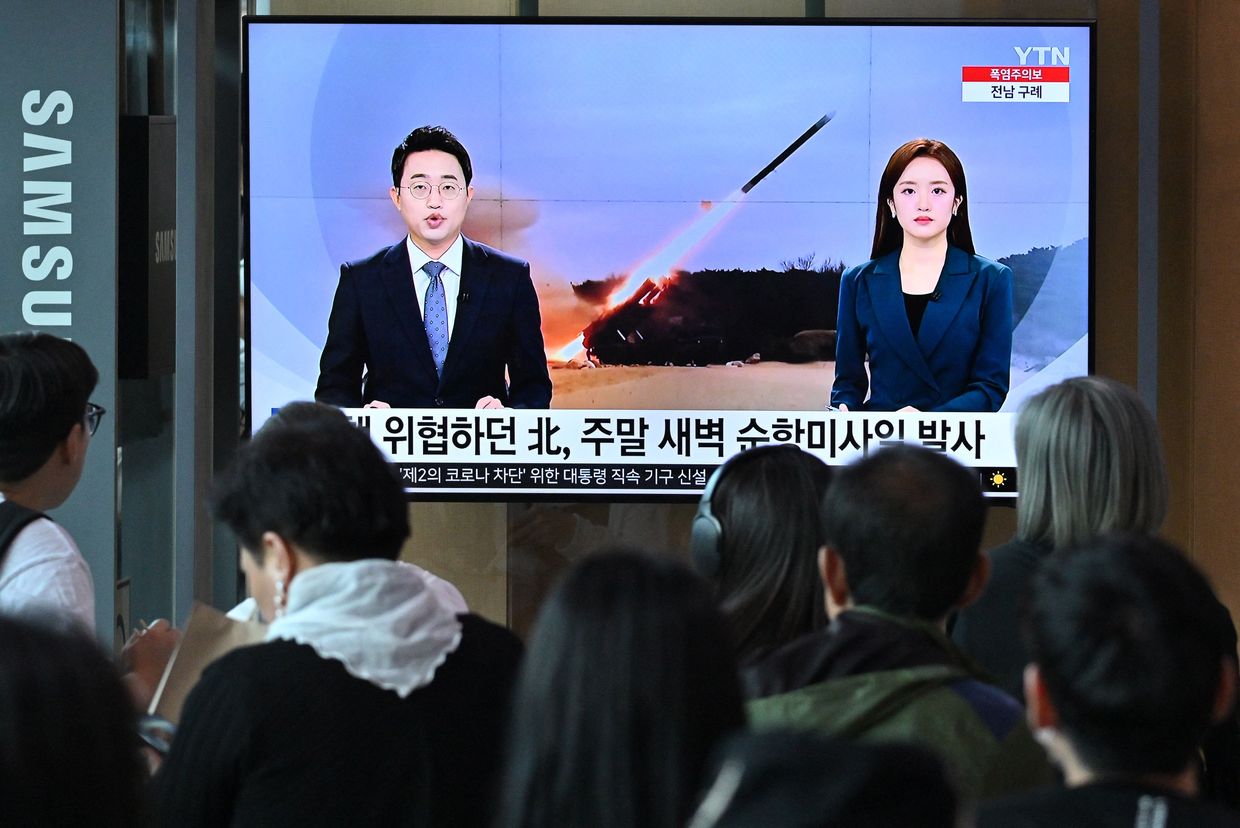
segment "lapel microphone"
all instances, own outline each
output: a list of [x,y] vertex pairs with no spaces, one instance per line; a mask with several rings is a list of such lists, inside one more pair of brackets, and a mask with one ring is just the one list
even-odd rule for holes
[[934,292],[930,296],[930,301],[936,302],[941,299],[941,291],[936,288]]
[[466,290],[462,291],[458,294],[458,301],[463,302],[468,302],[470,298],[470,293]]

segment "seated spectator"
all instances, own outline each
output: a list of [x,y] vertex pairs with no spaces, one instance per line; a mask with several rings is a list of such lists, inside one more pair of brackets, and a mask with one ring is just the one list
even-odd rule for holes
[[828,740],[801,731],[743,732],[728,738],[716,753],[705,795],[687,828],[877,828],[956,828],[960,826],[957,796],[939,760],[923,748],[900,744],[866,745]]
[[717,599],[734,635],[739,663],[743,666],[798,637],[826,626],[822,584],[816,569],[816,551],[823,545],[817,507],[832,477],[829,467],[819,459],[792,445],[756,447],[733,457],[715,472],[705,489],[692,527],[691,550],[696,570],[714,584]]
[[1116,381],[1097,376],[1073,378],[1050,387],[1029,399],[1017,418],[1015,446],[1019,476],[1016,538],[991,552],[991,578],[979,599],[955,617],[951,631],[952,639],[994,678],[999,687],[1023,700],[1022,675],[1029,658],[1020,636],[1020,608],[1039,563],[1055,549],[1078,545],[1106,532],[1157,533],[1167,512],[1168,484],[1156,422],[1134,391]]
[[[1023,671],[1030,658],[1020,634],[1020,613],[1035,571],[1052,550],[1081,545],[1106,532],[1120,532],[1152,535],[1160,529],[1167,511],[1168,483],[1156,421],[1133,390],[1108,378],[1094,376],[1073,378],[1042,391],[1028,401],[1018,418],[1014,440],[1021,481],[1017,505],[1017,537],[991,552],[992,575],[979,600],[957,614],[950,632],[955,642],[993,677],[1000,687],[1023,701]],[[1234,713],[1214,727],[1203,745],[1206,795],[1240,809],[1240,726]],[[1222,651],[1234,659],[1236,631],[1225,609],[1218,619],[1231,641]]]
[[[1201,777],[1201,797],[1221,803],[1240,812],[1240,712],[1233,701],[1231,713],[1213,725],[1204,740],[1199,754]],[[1240,662],[1237,658],[1237,633],[1230,614],[1226,607],[1219,602],[1215,616],[1215,640],[1220,644],[1222,655],[1232,664],[1232,668],[1240,672]]]
[[173,745],[154,783],[164,825],[384,825],[489,826],[511,691],[521,648],[512,633],[472,615],[456,615],[415,568],[395,560],[410,529],[402,490],[377,447],[338,410],[308,403],[284,406],[239,453],[234,469],[216,486],[215,512],[240,539],[242,570],[263,617],[271,621],[264,644],[234,650],[208,667],[186,701]]
[[146,772],[136,728],[136,716],[117,673],[94,641],[62,614],[42,616],[34,612],[19,618],[0,615],[0,824],[14,828],[40,826],[114,826],[121,828],[145,824],[142,797]]
[[21,614],[36,609],[50,610],[77,620],[86,631],[95,629],[95,603],[91,571],[69,534],[44,513],[59,506],[71,495],[81,475],[89,442],[105,410],[87,400],[98,382],[98,373],[84,349],[72,342],[48,334],[28,332],[0,335],[0,613]]
[[[44,513],[63,504],[75,489],[83,471],[88,445],[106,410],[87,400],[97,385],[98,372],[80,345],[45,333],[26,332],[0,335],[0,614],[17,615],[55,613],[91,632],[95,626],[95,600],[91,571],[70,534]],[[152,625],[152,635],[133,638],[127,646],[124,660],[130,671],[124,676],[136,706],[144,709],[178,634],[163,620]]]
[[507,759],[500,826],[527,828],[671,828],[683,825],[693,809],[708,754],[722,736],[745,725],[731,643],[707,586],[678,564],[635,553],[603,552],[580,561],[547,602],[536,625],[518,687]]
[[1102,539],[1079,549],[1061,551],[1047,560],[1033,584],[1025,637],[1034,662],[1024,672],[1030,724],[1042,731],[1053,755],[1064,770],[1065,786],[986,804],[980,812],[979,826],[1104,826],[1155,826],[1159,828],[1240,826],[1240,813],[1198,801],[1195,756],[1212,722],[1225,715],[1233,703],[1236,684],[1235,659],[1220,654],[1219,604],[1204,577],[1175,549],[1150,538],[1132,536]]
[[1025,724],[1019,703],[983,681],[944,634],[946,615],[973,600],[986,582],[987,558],[978,552],[985,510],[977,476],[949,458],[926,449],[900,445],[878,451],[838,472],[823,501],[822,516],[826,544],[818,557],[832,625],[782,647],[743,673],[754,727],[799,727],[864,741],[910,741],[927,746],[943,759],[964,799],[970,800],[1034,786],[1051,780],[1051,769]]

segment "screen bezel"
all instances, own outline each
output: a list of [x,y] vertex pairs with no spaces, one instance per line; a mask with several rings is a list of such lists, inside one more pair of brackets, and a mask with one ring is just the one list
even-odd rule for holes
[[[1089,128],[1087,229],[1089,240],[1087,255],[1087,373],[1095,374],[1096,324],[1096,193],[1097,59],[1097,18],[993,18],[861,17],[653,17],[631,16],[603,17],[571,16],[552,17],[486,16],[244,15],[242,21],[241,119],[243,254],[242,288],[244,373],[245,439],[253,434],[253,397],[251,307],[252,293],[250,143],[250,27],[320,24],[327,25],[420,25],[577,26],[602,27],[635,26],[666,27],[674,26],[775,27],[950,27],[1073,28],[1086,30],[1089,44],[1088,119]],[[605,502],[696,503],[698,494],[602,494],[587,492],[521,493],[445,492],[407,494],[411,501],[450,502],[572,503]],[[1015,498],[987,498],[988,504],[1015,507]]]

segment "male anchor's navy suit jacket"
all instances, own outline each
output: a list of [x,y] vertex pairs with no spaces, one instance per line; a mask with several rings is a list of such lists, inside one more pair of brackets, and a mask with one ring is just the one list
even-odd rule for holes
[[[831,394],[832,406],[847,405],[850,410],[894,411],[909,405],[924,411],[997,411],[1007,396],[1010,380],[1013,274],[1008,267],[950,246],[934,299],[928,303],[916,340],[909,324],[900,282],[899,250],[847,270],[841,280],[837,334],[835,379]],[[870,366],[868,382],[864,362],[868,355]],[[867,387],[871,395],[865,403]]]
[[[345,407],[358,407],[377,399],[395,407],[434,407],[473,408],[480,397],[493,396],[511,408],[549,408],[551,391],[542,336],[539,306],[527,263],[487,246],[465,239],[456,314],[442,377],[437,376],[413,281],[406,243],[404,239],[366,259],[344,264],[331,311],[315,397],[317,401]],[[510,385],[504,382],[507,367]]]

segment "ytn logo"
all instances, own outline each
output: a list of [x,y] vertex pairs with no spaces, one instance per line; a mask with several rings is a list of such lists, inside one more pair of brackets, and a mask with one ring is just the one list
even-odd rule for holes
[[1036,53],[1037,58],[1036,65],[1043,66],[1048,65],[1047,56],[1050,56],[1049,65],[1069,65],[1069,59],[1070,47],[1033,46],[1025,47],[1013,46],[1021,66],[1030,65],[1029,58],[1032,53]]

